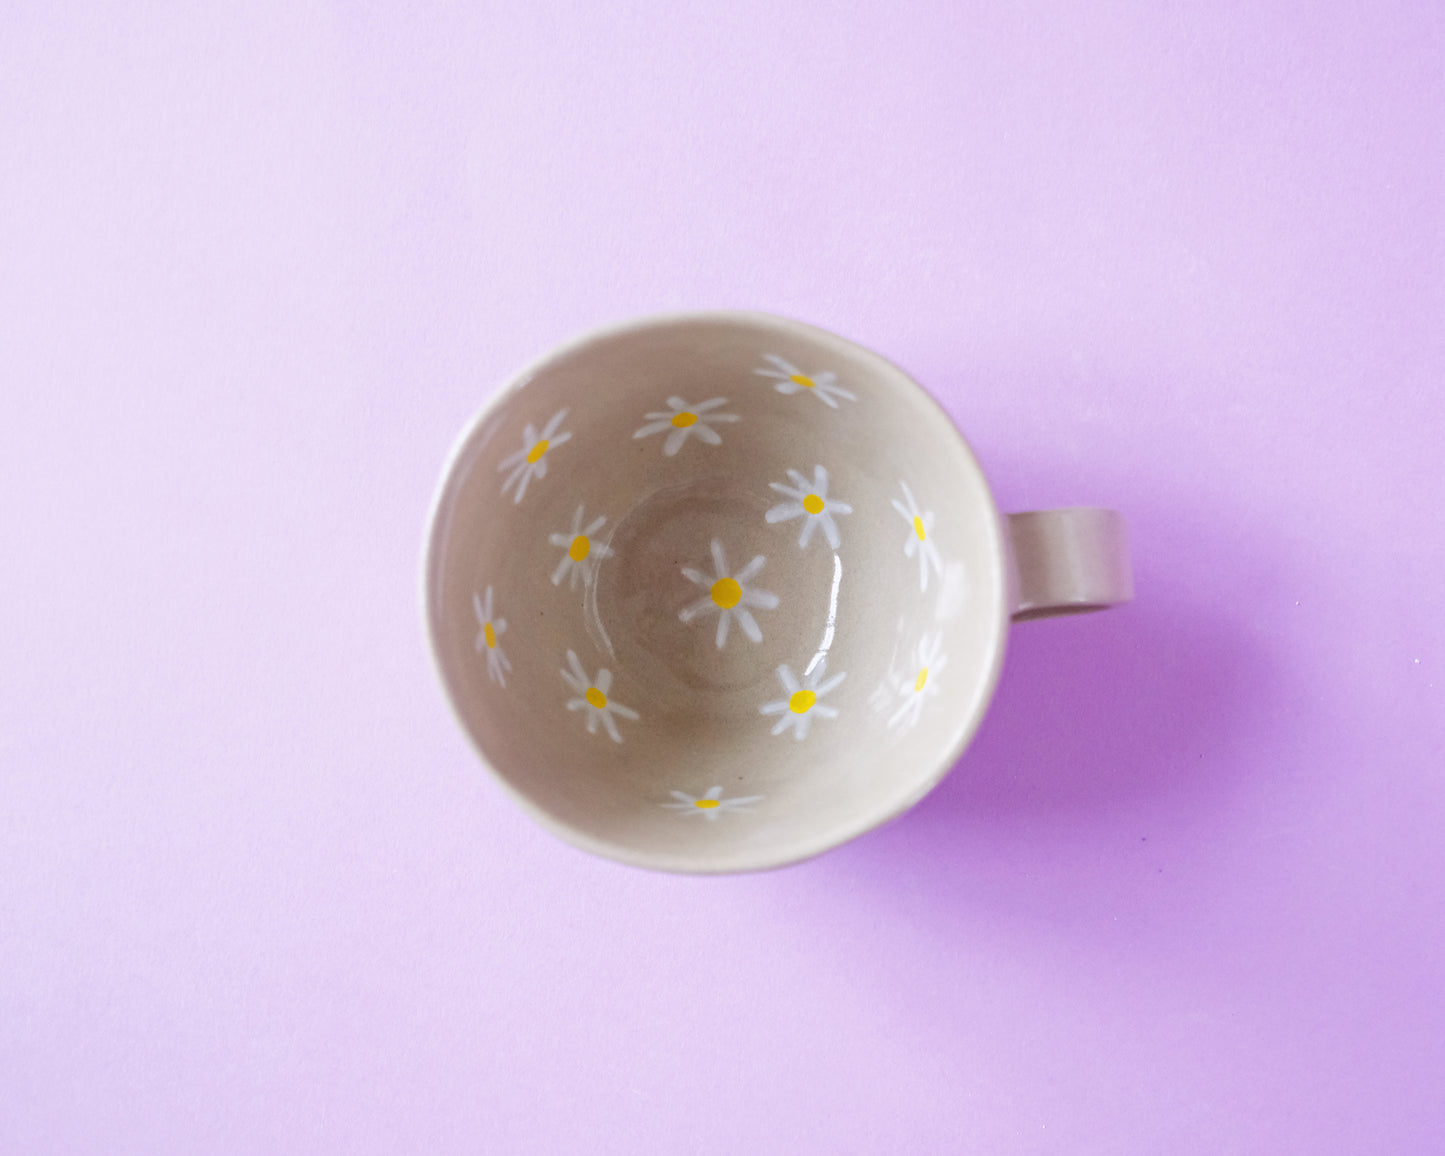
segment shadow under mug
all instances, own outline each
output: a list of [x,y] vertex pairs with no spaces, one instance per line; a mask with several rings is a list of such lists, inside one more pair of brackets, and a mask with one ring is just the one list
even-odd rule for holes
[[539,822],[577,847],[641,867],[711,874],[771,868],[817,855],[903,812],[940,781],[977,729],[996,685],[1011,620],[1102,609],[1133,597],[1124,523],[1115,511],[1081,507],[1001,516],[973,453],[947,416],[919,385],[879,355],[814,326],[755,312],[713,312],[640,318],[581,336],[530,365],[488,403],[454,447],[432,507],[424,561],[423,610],[437,671],[459,723],[499,782]]

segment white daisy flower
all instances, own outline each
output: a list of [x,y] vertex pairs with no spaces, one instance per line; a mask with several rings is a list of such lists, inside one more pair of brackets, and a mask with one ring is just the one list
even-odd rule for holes
[[790,487],[776,482],[770,484],[770,488],[794,500],[771,507],[765,515],[767,523],[775,523],[800,517],[804,519],[798,542],[799,547],[806,546],[815,529],[820,527],[829,546],[838,549],[840,539],[833,516],[852,513],[852,506],[835,499],[828,499],[828,473],[822,465],[816,465],[814,473],[814,482],[810,485],[803,474],[790,468],[787,472],[794,485]]
[[755,643],[762,641],[762,633],[748,608],[775,609],[779,600],[775,594],[748,586],[749,581],[763,569],[766,557],[759,555],[734,575],[730,576],[721,540],[712,539],[711,552],[716,572],[710,576],[690,567],[682,567],[682,573],[689,581],[709,591],[708,595],[684,608],[679,615],[682,621],[690,622],[702,614],[715,612],[719,614],[716,636],[716,646],[722,649],[728,637],[730,620],[735,616],[744,634]]
[[826,660],[822,658],[811,671],[806,671],[801,683],[786,664],[779,666],[776,671],[779,682],[789,697],[764,704],[759,709],[762,714],[780,716],[771,733],[777,735],[792,727],[796,740],[806,738],[813,716],[832,718],[839,714],[836,709],[818,701],[841,683],[846,676],[843,672],[825,680]]
[[474,591],[473,602],[480,629],[475,641],[475,648],[478,652],[485,650],[489,678],[505,688],[505,674],[512,668],[498,641],[507,629],[506,620],[494,617],[493,604],[493,588],[489,585],[481,598]]
[[584,506],[579,505],[575,511],[570,532],[549,534],[549,542],[554,546],[564,548],[565,552],[552,576],[553,585],[559,585],[570,573],[570,588],[575,589],[579,581],[588,579],[600,560],[613,554],[611,548],[604,543],[595,540],[595,535],[605,526],[607,519],[605,515],[597,517],[583,528]]
[[547,469],[545,454],[571,439],[570,431],[558,433],[558,428],[569,410],[565,407],[556,412],[540,433],[528,422],[524,428],[522,448],[502,459],[498,466],[499,472],[511,470],[501,489],[504,495],[515,485],[514,504],[520,502],[531,479],[544,477]]
[[675,802],[660,804],[665,808],[679,811],[689,815],[699,815],[708,822],[715,822],[722,813],[750,813],[753,804],[762,800],[763,796],[736,797],[729,799],[721,798],[723,789],[719,784],[713,787],[704,795],[695,797],[681,791],[674,790],[670,792]]
[[664,442],[663,451],[666,456],[674,456],[692,435],[709,445],[720,445],[722,438],[712,427],[712,423],[740,421],[739,415],[711,412],[728,403],[725,398],[714,398],[693,406],[680,397],[667,398],[668,410],[646,413],[649,423],[634,432],[634,440],[667,430],[671,431]]
[[940,557],[931,536],[934,523],[933,511],[921,512],[907,483],[899,481],[907,503],[893,499],[891,504],[910,526],[910,531],[905,541],[904,552],[906,557],[911,558],[917,555],[919,559],[921,590],[926,592],[930,568],[941,574],[943,569]]
[[947,665],[947,656],[942,653],[942,635],[935,632],[922,638],[915,650],[915,664],[902,675],[894,678],[895,708],[887,723],[890,728],[909,729],[919,721],[926,699],[938,693],[937,675]]
[[836,375],[831,371],[823,371],[811,376],[804,374],[793,364],[776,355],[765,354],[764,359],[772,367],[755,369],[755,374],[773,379],[777,382],[775,388],[779,393],[790,395],[805,390],[811,392],[831,408],[838,408],[837,398],[854,401],[855,395],[836,383]]
[[622,739],[613,718],[613,714],[635,722],[639,717],[637,712],[608,698],[612,677],[610,669],[600,669],[595,680],[588,678],[575,651],[567,650],[567,658],[570,669],[560,671],[564,681],[579,695],[566,703],[569,711],[584,710],[587,715],[587,732],[595,735],[600,722],[614,742],[620,743]]

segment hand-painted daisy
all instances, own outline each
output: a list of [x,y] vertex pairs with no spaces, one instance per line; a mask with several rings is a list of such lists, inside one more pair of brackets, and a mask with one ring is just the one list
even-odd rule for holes
[[942,636],[936,632],[921,639],[915,651],[915,665],[896,680],[896,708],[888,721],[889,728],[909,729],[918,722],[926,699],[938,693],[937,676],[947,664],[947,656],[942,653]]
[[637,712],[608,698],[612,677],[610,669],[600,669],[595,680],[588,678],[575,651],[567,650],[567,658],[570,669],[560,671],[564,681],[580,696],[567,701],[567,710],[584,710],[587,714],[587,732],[595,735],[600,721],[614,742],[620,743],[622,739],[612,715],[615,714],[627,720],[636,721],[639,717]]
[[725,398],[715,398],[693,405],[676,396],[667,399],[668,410],[646,413],[649,423],[634,432],[634,440],[660,432],[671,430],[663,445],[664,456],[675,456],[691,435],[708,444],[721,445],[721,436],[711,427],[712,423],[740,421],[739,415],[711,412],[728,403]]
[[719,815],[727,813],[751,813],[751,805],[762,800],[763,796],[736,797],[729,799],[722,798],[722,785],[712,787],[705,795],[695,797],[681,791],[673,790],[670,793],[675,801],[660,805],[666,808],[676,810],[688,815],[699,815],[709,822],[715,822]]
[[770,488],[794,500],[771,507],[764,516],[769,524],[800,517],[804,519],[798,542],[799,547],[806,546],[815,529],[821,526],[825,538],[831,548],[838,549],[840,539],[833,516],[852,513],[852,506],[835,499],[828,499],[828,473],[822,465],[816,465],[814,473],[814,482],[810,485],[802,473],[791,469],[786,472],[795,485],[791,487],[775,482],[770,484]]
[[907,503],[893,499],[891,504],[910,526],[910,531],[905,541],[904,551],[906,557],[911,558],[917,555],[919,559],[921,590],[927,591],[929,568],[941,574],[943,565],[931,536],[934,523],[933,511],[921,512],[907,483],[899,482]]
[[731,617],[736,617],[743,632],[754,643],[762,641],[762,633],[748,608],[775,609],[779,601],[775,594],[746,585],[765,567],[765,556],[757,556],[735,575],[730,576],[721,540],[712,539],[711,552],[716,572],[710,576],[692,567],[682,567],[682,573],[688,580],[709,591],[708,595],[684,608],[679,616],[683,622],[690,622],[702,614],[716,612],[720,615],[716,635],[716,646],[722,649],[727,639]]
[[531,479],[544,477],[547,469],[545,454],[566,442],[572,437],[570,431],[558,432],[558,428],[569,412],[565,407],[556,412],[539,434],[530,422],[524,428],[522,448],[502,459],[498,466],[499,472],[511,470],[501,489],[504,495],[515,485],[514,504],[520,502]]
[[575,589],[579,581],[589,577],[601,559],[612,555],[613,551],[604,543],[595,540],[596,534],[606,526],[606,515],[599,516],[583,528],[584,506],[579,505],[575,511],[570,532],[549,534],[549,543],[566,550],[552,576],[553,585],[559,585],[570,573],[570,588]]
[[826,718],[837,717],[837,709],[817,701],[841,684],[846,675],[841,672],[824,681],[827,659],[816,659],[816,666],[805,672],[801,682],[786,664],[779,666],[776,671],[779,682],[789,697],[764,704],[759,709],[762,714],[780,716],[771,733],[776,736],[791,727],[797,740],[805,739],[814,715]]
[[755,369],[755,374],[773,379],[777,382],[775,388],[779,393],[790,395],[805,390],[812,393],[831,408],[838,408],[837,398],[854,401],[855,395],[836,383],[836,375],[831,371],[824,371],[811,376],[803,374],[796,366],[781,357],[765,353],[764,358],[772,367]]
[[505,688],[505,673],[511,669],[511,665],[498,641],[507,629],[507,620],[493,617],[493,589],[489,584],[483,597],[473,594],[473,602],[480,629],[475,641],[475,649],[479,651],[485,649],[489,677]]

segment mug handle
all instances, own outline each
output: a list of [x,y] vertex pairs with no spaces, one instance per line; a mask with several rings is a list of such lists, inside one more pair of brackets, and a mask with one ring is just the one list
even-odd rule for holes
[[1016,621],[1094,611],[1125,603],[1134,597],[1126,527],[1118,511],[1093,507],[1073,507],[1008,515],[1008,537],[1012,554],[1012,618]]

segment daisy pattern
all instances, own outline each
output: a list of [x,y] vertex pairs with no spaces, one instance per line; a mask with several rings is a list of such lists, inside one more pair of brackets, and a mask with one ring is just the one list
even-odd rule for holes
[[485,650],[489,678],[505,688],[505,673],[511,670],[511,665],[499,643],[500,636],[504,634],[507,628],[506,620],[494,617],[493,602],[493,589],[489,584],[483,597],[473,593],[473,604],[480,628],[475,641],[475,648],[478,652]]
[[813,716],[832,718],[838,715],[837,709],[817,701],[835,688],[844,680],[846,674],[841,672],[825,680],[826,660],[817,660],[815,669],[805,672],[801,682],[786,664],[779,666],[776,671],[779,682],[788,697],[764,704],[759,709],[763,715],[780,715],[770,733],[777,735],[792,727],[796,739],[801,741],[807,736]]
[[810,376],[803,373],[791,363],[777,355],[765,354],[764,359],[771,367],[755,369],[755,374],[776,380],[775,388],[779,393],[790,395],[805,390],[811,392],[831,408],[838,408],[837,399],[856,400],[855,395],[836,383],[836,375],[831,371],[826,371]]
[[565,406],[555,413],[540,433],[529,422],[524,427],[522,448],[502,459],[498,467],[499,472],[511,470],[501,488],[504,495],[515,485],[514,504],[520,502],[531,479],[544,477],[547,469],[545,454],[571,439],[571,431],[557,432],[568,411]]
[[635,722],[639,717],[637,712],[608,698],[612,677],[609,669],[600,669],[595,680],[588,678],[575,651],[567,650],[567,659],[570,669],[560,671],[563,679],[578,695],[567,702],[567,709],[571,711],[582,710],[587,714],[587,732],[594,735],[601,723],[614,743],[622,740],[613,715]]
[[713,412],[719,407],[727,404],[727,399],[718,397],[693,405],[676,396],[667,399],[668,410],[646,413],[649,423],[634,432],[634,439],[647,437],[659,432],[670,431],[663,445],[664,456],[675,456],[687,440],[693,436],[710,445],[720,445],[722,438],[712,427],[712,423],[740,421],[739,415]]
[[933,511],[921,512],[907,483],[899,481],[907,504],[893,499],[891,505],[910,526],[910,531],[905,541],[904,552],[907,558],[918,556],[920,567],[920,590],[927,592],[929,569],[942,574],[942,564],[936,547],[931,537],[934,523]]
[[771,482],[769,487],[791,499],[769,509],[765,515],[767,523],[776,523],[800,517],[804,519],[798,541],[799,547],[805,547],[814,531],[820,527],[830,548],[838,549],[840,539],[833,516],[852,513],[852,506],[835,499],[828,499],[828,473],[822,465],[816,465],[811,486],[802,473],[791,469],[787,471],[793,487]]
[[575,511],[570,532],[550,534],[549,541],[554,546],[564,548],[565,552],[552,576],[553,585],[558,585],[570,575],[570,588],[575,589],[580,579],[586,581],[601,559],[612,555],[613,551],[605,544],[594,540],[595,535],[606,525],[606,515],[599,516],[583,527],[585,506],[579,505]]
[[711,541],[711,552],[716,572],[711,576],[691,567],[682,567],[682,574],[690,581],[708,591],[708,595],[685,607],[678,615],[683,622],[690,622],[703,614],[717,612],[719,616],[715,643],[720,650],[725,644],[731,619],[735,616],[744,634],[754,643],[761,642],[762,633],[749,608],[772,609],[777,607],[779,600],[775,594],[747,585],[764,568],[765,556],[756,556],[736,574],[730,575],[722,544],[717,538]]
[[709,823],[715,822],[722,813],[750,813],[752,804],[762,801],[763,796],[754,796],[722,798],[722,785],[711,787],[704,795],[695,797],[676,789],[670,792],[675,802],[660,804],[666,808],[682,812],[687,815],[699,815]]
[[889,718],[888,725],[891,729],[901,727],[906,730],[918,723],[926,700],[938,693],[937,675],[946,665],[948,657],[942,653],[942,635],[935,633],[924,637],[915,649],[915,665],[895,680],[894,688],[896,708]]

